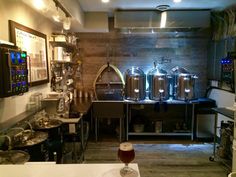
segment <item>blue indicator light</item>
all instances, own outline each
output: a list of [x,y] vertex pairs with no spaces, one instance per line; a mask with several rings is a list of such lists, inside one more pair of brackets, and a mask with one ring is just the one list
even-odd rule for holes
[[21,57],[21,53],[17,52],[16,54],[18,63],[22,63]]
[[10,52],[10,55],[11,59],[15,59],[15,53],[14,52]]
[[14,52],[10,52],[10,57],[13,64],[15,64],[15,53]]
[[21,55],[18,51],[16,54],[18,61],[21,57]]

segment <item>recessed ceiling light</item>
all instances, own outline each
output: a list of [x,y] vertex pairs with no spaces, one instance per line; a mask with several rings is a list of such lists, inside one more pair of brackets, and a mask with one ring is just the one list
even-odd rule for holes
[[173,0],[174,3],[179,3],[183,0]]
[[111,0],[100,0],[104,3],[107,3]]
[[43,10],[46,6],[44,0],[34,0],[33,3],[34,7],[40,10]]
[[168,5],[160,5],[155,8],[160,11],[165,11],[170,9],[170,6]]

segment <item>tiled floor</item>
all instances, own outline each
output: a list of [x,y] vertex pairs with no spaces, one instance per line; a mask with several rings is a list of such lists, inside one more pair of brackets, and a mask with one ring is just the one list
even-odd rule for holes
[[[207,143],[203,143],[193,142],[185,140],[179,141],[148,141],[134,140],[136,141],[131,141],[134,145],[136,156],[133,162],[138,163],[140,171],[141,177],[227,177],[229,170],[217,159],[213,162],[209,161],[209,158],[212,154],[212,144]],[[117,156],[117,152],[119,144],[118,141],[111,140],[103,140],[96,143],[89,140],[85,154],[85,159],[84,163],[113,163],[120,162]]]

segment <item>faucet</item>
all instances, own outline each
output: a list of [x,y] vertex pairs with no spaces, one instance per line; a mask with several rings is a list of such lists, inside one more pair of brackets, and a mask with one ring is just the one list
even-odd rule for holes
[[24,131],[24,128],[20,127],[14,127],[10,129],[13,130],[20,130]]
[[32,124],[28,121],[26,121],[26,124],[30,127],[31,135],[33,134],[33,129]]
[[7,135],[0,135],[0,138],[7,138],[8,140],[8,144],[9,142],[8,146],[8,150],[11,150],[12,146],[12,144],[11,137]]

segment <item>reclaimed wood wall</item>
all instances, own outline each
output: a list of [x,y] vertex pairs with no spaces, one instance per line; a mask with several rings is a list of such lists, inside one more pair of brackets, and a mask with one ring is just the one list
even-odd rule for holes
[[186,68],[190,73],[194,73],[199,77],[196,81],[196,92],[198,97],[204,96],[207,84],[207,61],[209,41],[209,35],[202,31],[188,32],[160,32],[152,34],[153,33],[129,33],[125,34],[113,29],[108,33],[78,33],[79,41],[79,51],[80,59],[82,62],[82,83],[76,85],[85,89],[92,89],[93,82],[99,69],[108,62],[118,67],[124,75],[126,70],[134,66],[141,67],[146,74],[153,66],[153,62],[156,61],[157,63],[166,62],[160,65],[168,72],[174,67],[178,66]]

